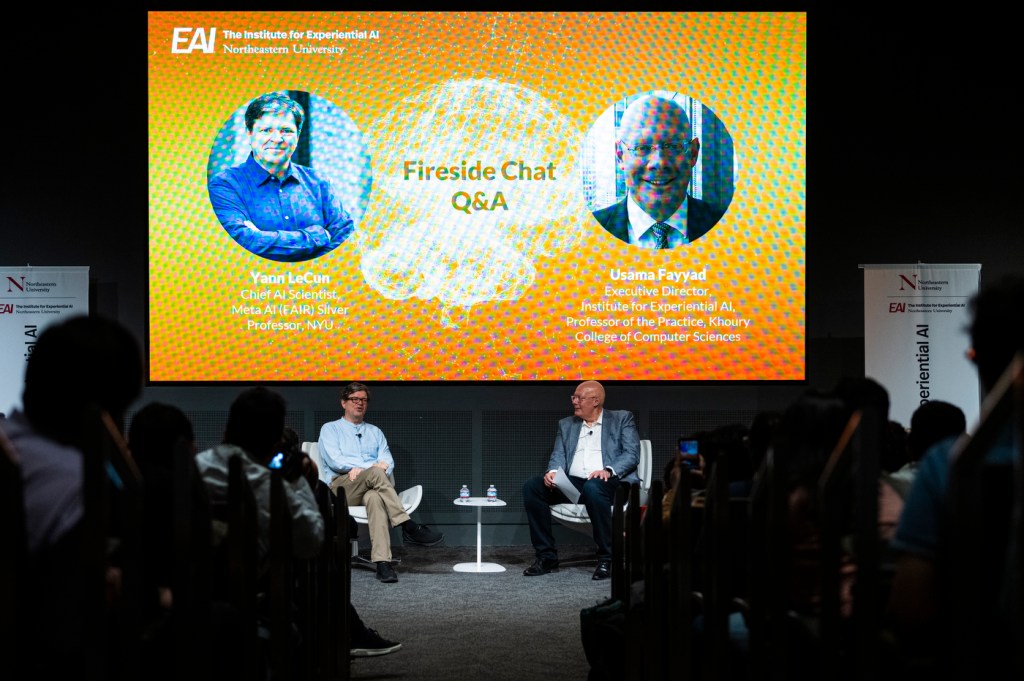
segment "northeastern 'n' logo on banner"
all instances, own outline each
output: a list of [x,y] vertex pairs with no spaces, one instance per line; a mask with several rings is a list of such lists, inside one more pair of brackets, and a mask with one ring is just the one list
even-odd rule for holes
[[913,274],[908,277],[907,275],[901,274],[899,276],[900,285],[899,290],[904,291],[906,286],[913,290],[917,290],[917,274]]

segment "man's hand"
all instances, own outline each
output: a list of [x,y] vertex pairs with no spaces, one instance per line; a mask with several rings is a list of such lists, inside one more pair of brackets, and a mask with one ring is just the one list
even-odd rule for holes
[[556,471],[550,471],[545,474],[544,479],[544,483],[546,487],[551,488],[555,488],[555,483]]
[[611,473],[606,469],[602,469],[594,471],[589,474],[588,479],[598,478],[603,481],[607,481],[611,477]]
[[376,467],[380,468],[386,472],[387,471],[389,467],[388,463],[387,463],[383,461],[379,461],[372,465]]
[[348,473],[348,477],[351,481],[355,481],[364,469],[360,468],[351,468]]

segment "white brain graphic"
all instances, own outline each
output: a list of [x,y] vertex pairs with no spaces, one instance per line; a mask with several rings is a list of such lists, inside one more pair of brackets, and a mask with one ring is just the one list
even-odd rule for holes
[[[471,305],[487,301],[518,299],[532,284],[535,276],[534,258],[571,249],[582,236],[577,217],[581,203],[576,163],[581,138],[569,121],[532,90],[492,80],[467,80],[442,83],[407,99],[371,126],[375,197],[358,233],[362,273],[368,284],[387,299],[437,299],[441,305],[441,325],[456,326]],[[461,167],[465,165],[495,168],[495,180],[455,180],[419,179],[417,171],[421,167]],[[483,192],[485,202],[492,205],[499,191],[509,209],[482,210],[470,206],[467,212],[453,207],[453,195],[463,191],[471,198],[458,197],[460,207]],[[511,160],[516,176],[520,166],[529,167],[535,179],[504,179],[500,167]],[[538,179],[537,167],[545,167],[544,179]],[[407,162],[414,173],[406,179]]]

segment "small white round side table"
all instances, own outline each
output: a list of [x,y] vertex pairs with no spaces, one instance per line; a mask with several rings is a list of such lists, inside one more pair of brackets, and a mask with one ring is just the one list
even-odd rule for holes
[[454,504],[461,507],[476,507],[477,537],[477,559],[475,563],[461,563],[454,565],[453,570],[458,572],[487,573],[504,572],[505,568],[498,564],[481,562],[481,542],[482,508],[497,508],[506,506],[505,502],[499,499],[488,501],[487,497],[470,497],[466,499],[456,498]]

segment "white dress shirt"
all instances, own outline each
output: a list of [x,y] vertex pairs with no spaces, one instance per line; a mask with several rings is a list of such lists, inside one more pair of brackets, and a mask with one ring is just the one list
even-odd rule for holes
[[601,445],[601,415],[593,424],[583,423],[573,458],[570,466],[569,475],[586,479],[594,471],[604,469]]

